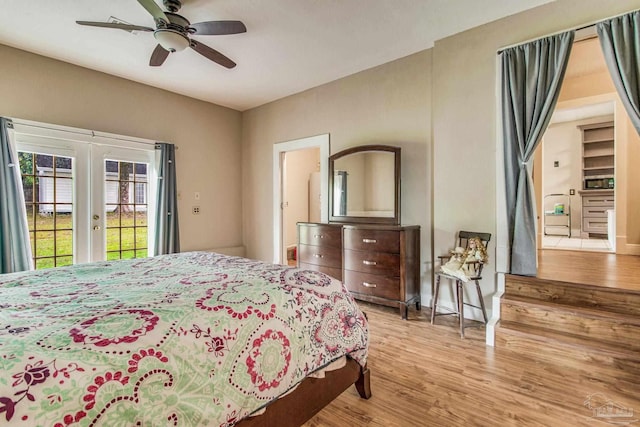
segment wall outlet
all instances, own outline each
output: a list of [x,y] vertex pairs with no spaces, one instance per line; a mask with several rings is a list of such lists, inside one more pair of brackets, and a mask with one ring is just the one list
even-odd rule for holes
[[575,195],[575,189],[570,189],[569,192],[570,195]]
[[559,161],[554,161],[554,167],[559,167]]
[[198,206],[193,206],[192,209],[192,214],[195,215],[199,215],[200,213],[200,207]]

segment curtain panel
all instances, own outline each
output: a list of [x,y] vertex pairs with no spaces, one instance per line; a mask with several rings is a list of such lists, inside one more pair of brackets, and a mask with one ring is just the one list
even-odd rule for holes
[[595,24],[598,36],[608,68],[617,91],[628,114],[636,130],[640,135],[640,10]]
[[535,276],[537,272],[536,239],[536,207],[529,165],[535,149],[548,125],[555,107],[566,68],[574,37],[574,32],[570,31],[504,50],[501,54],[502,84],[501,100],[505,171],[507,216],[510,248],[510,274]]
[[175,157],[175,145],[166,143],[157,143],[156,148],[159,152],[156,219],[155,238],[155,255],[175,253],[180,252],[179,237],[177,196],[176,168]]
[[32,255],[20,169],[17,153],[9,137],[9,129],[13,127],[11,120],[0,116],[0,258],[0,273],[8,273],[33,269]]

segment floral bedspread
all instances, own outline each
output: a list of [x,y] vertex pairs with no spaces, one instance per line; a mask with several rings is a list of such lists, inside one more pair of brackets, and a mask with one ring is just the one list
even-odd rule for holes
[[361,364],[366,364],[368,328],[367,321],[341,283],[320,273],[206,252],[193,252],[133,260],[94,263],[23,273],[0,275],[0,425],[33,426],[230,426],[297,385],[306,376],[347,354]]

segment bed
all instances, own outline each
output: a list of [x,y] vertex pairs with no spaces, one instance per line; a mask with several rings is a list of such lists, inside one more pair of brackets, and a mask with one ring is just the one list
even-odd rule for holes
[[362,397],[370,397],[369,372],[366,367],[369,328],[365,317],[341,283],[321,273],[206,252],[192,252],[141,259],[92,263],[38,271],[0,275],[0,425],[6,421],[17,426],[128,426],[132,425],[215,426],[299,426],[353,383]]

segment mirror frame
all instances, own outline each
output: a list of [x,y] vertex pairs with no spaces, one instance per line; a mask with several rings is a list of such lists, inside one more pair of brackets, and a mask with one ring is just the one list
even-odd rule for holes
[[[400,183],[401,171],[401,151],[400,147],[389,146],[385,145],[364,145],[343,150],[330,156],[329,159],[329,222],[338,223],[362,223],[385,224],[400,225],[400,203],[401,187]],[[394,188],[395,192],[394,197],[394,217],[376,217],[354,216],[335,216],[333,203],[334,197],[333,184],[334,186],[334,165],[335,161],[345,156],[361,152],[369,152],[372,151],[393,152],[395,161],[394,168],[394,176],[395,182]]]

